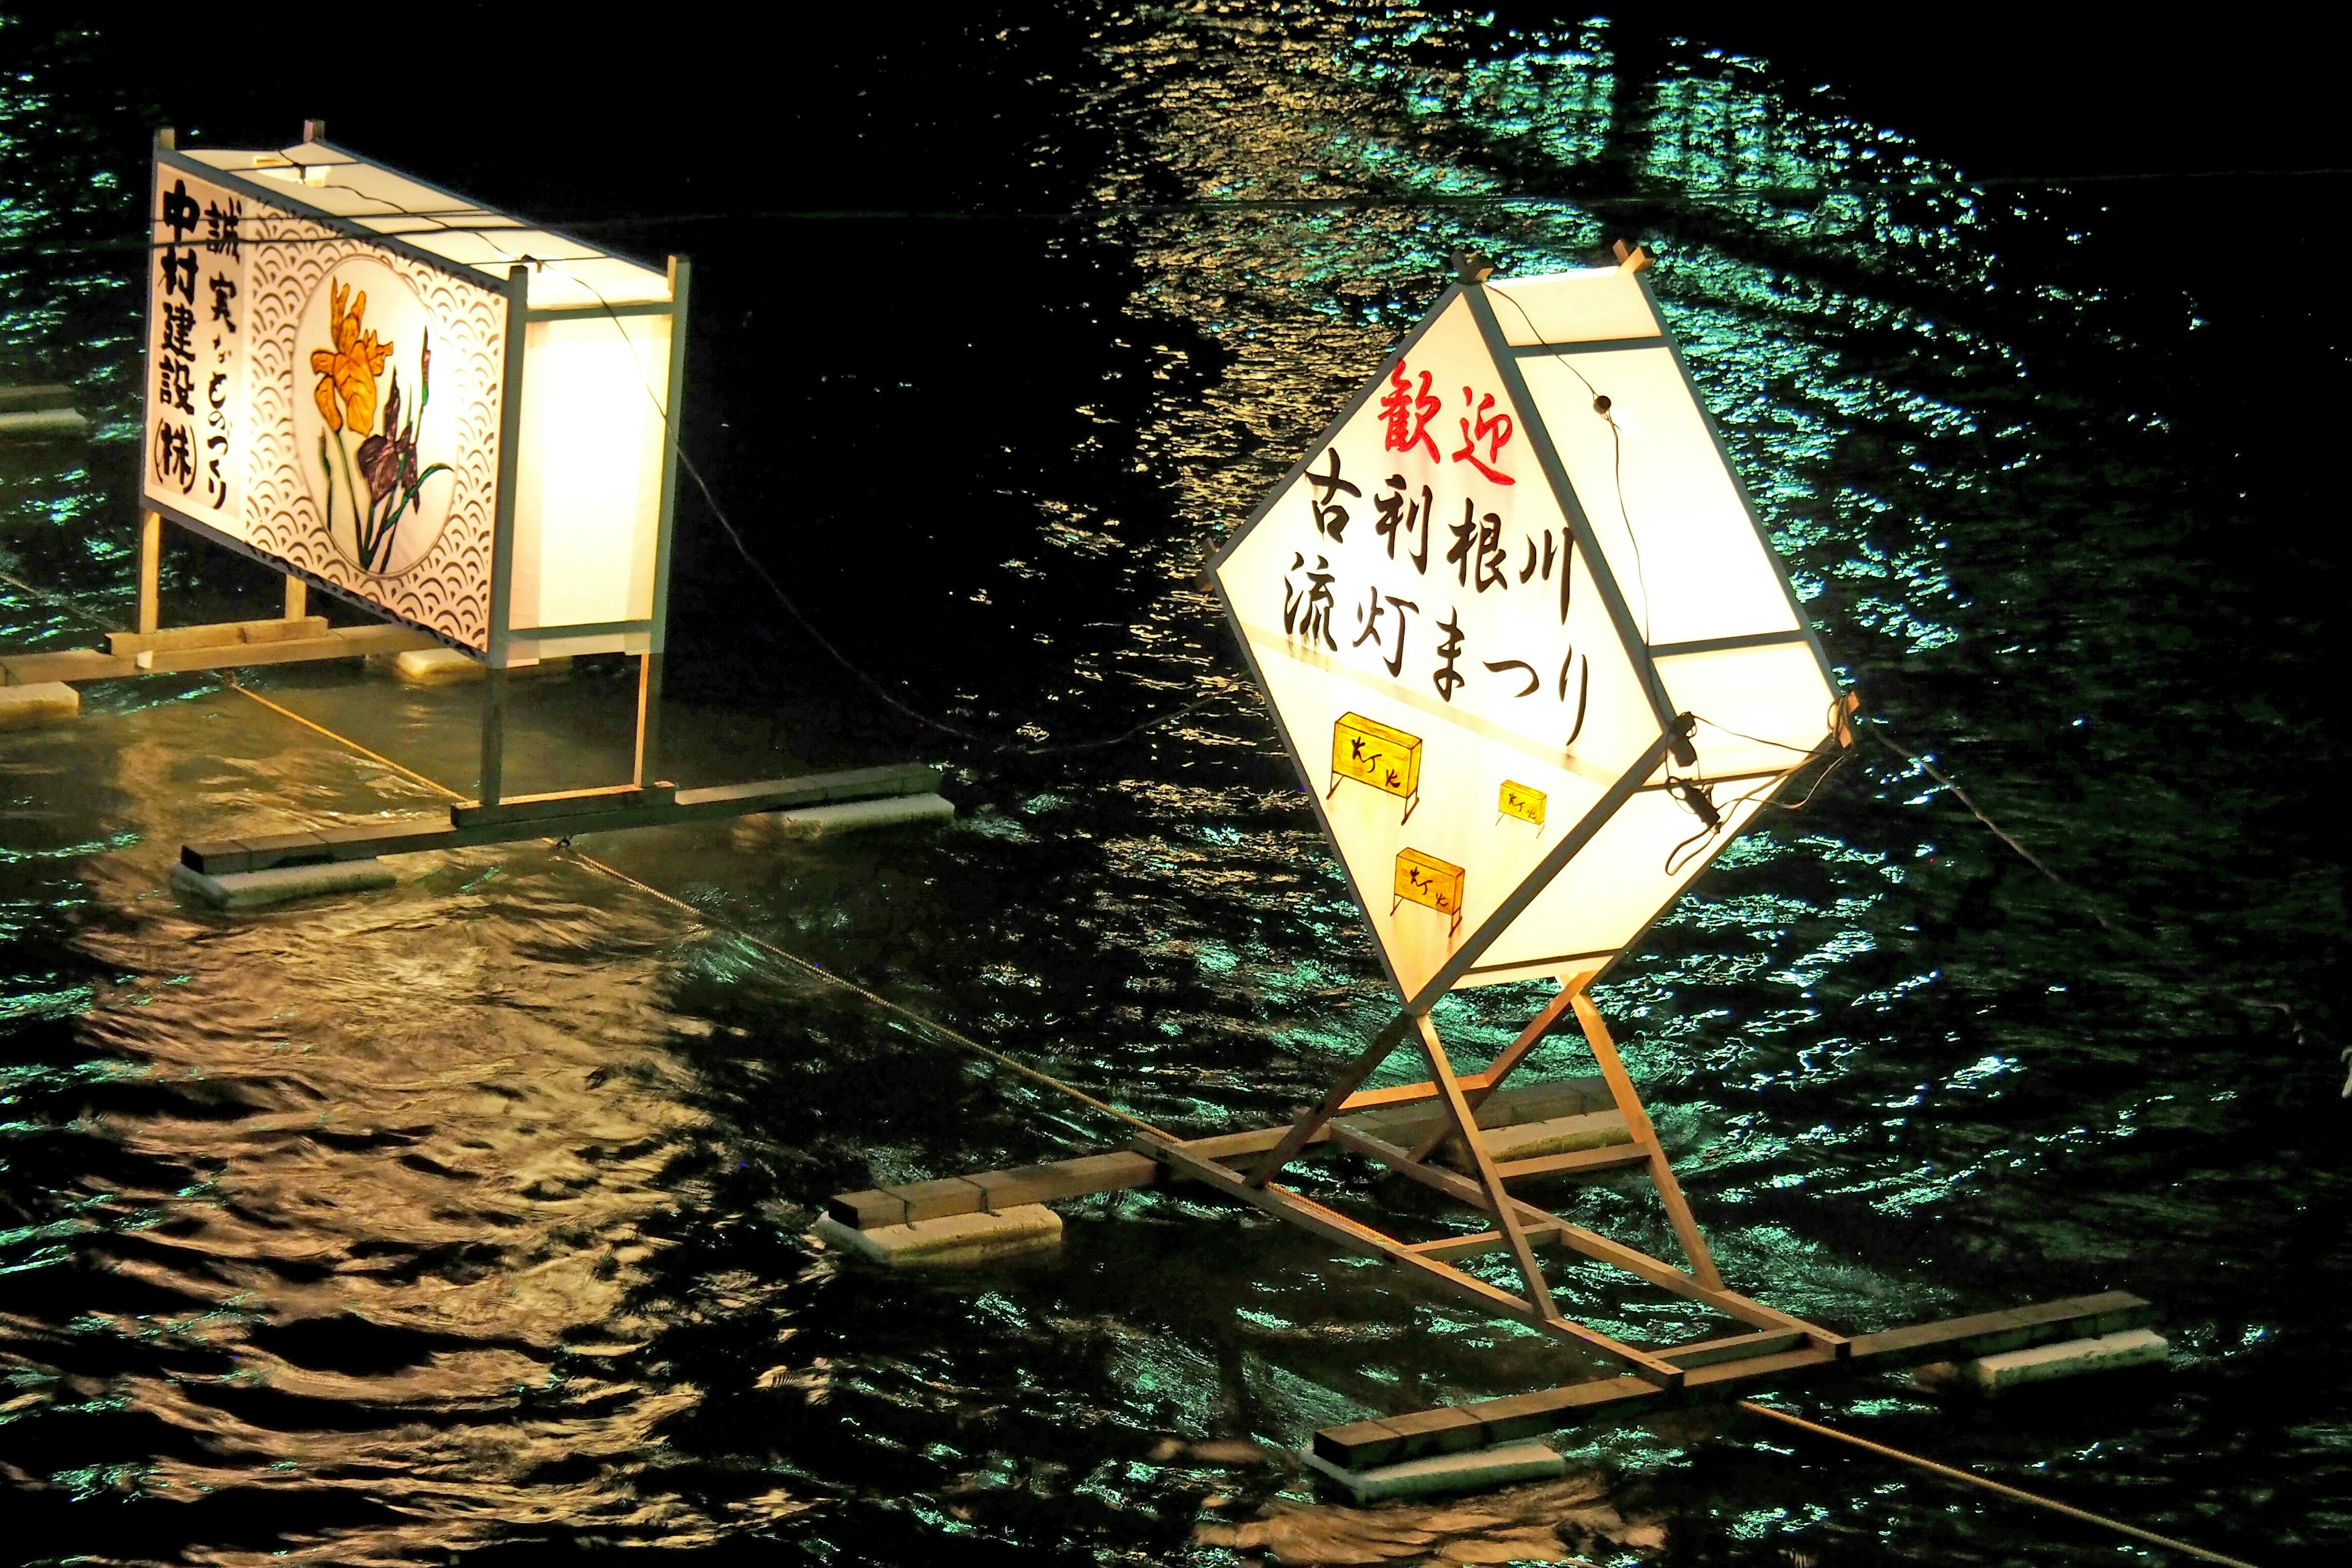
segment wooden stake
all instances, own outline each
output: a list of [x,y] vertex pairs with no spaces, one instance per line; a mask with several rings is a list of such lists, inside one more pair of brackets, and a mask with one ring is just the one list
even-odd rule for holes
[[284,604],[284,620],[298,621],[307,618],[307,583],[301,578],[290,573],[285,575]]
[[1723,1281],[1628,1074],[1597,1008],[1580,989],[1570,999],[1592,1052],[1634,1142],[1648,1150],[1650,1176],[1698,1282],[1711,1290],[1722,1290]]
[[160,622],[160,559],[163,520],[160,513],[152,510],[142,511],[138,598],[138,633],[148,636],[158,630]]
[[1320,1105],[1301,1114],[1282,1139],[1246,1176],[1245,1185],[1261,1189],[1284,1169],[1338,1112],[1358,1086],[1384,1062],[1412,1020],[1409,1015],[1400,1013],[1380,1030],[1367,1047],[1332,1083]]
[[1479,1133],[1475,1115],[1468,1105],[1447,1057],[1425,1014],[1412,1020],[1435,1083],[1454,1121],[1470,1152],[1479,1183],[1491,1201],[1496,1220],[1523,1278],[1529,1297],[1542,1317],[1549,1320],[1560,1318],[1513,1204]]

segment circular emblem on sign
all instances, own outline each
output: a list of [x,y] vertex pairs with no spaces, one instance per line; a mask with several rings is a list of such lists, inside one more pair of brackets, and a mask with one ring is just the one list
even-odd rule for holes
[[299,329],[296,374],[311,395],[296,400],[297,454],[320,521],[336,552],[359,570],[376,576],[397,578],[428,552],[446,521],[455,480],[446,459],[450,416],[433,408],[431,321],[415,288],[382,262],[364,258],[344,260],[322,277],[305,304]]

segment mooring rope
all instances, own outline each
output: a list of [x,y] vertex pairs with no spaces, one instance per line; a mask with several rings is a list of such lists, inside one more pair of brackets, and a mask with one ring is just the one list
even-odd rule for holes
[[1953,1479],[2070,1517],[2103,1527],[2184,1555],[2233,1568],[2256,1568],[2253,1564],[2003,1483],[1822,1425],[1752,1401],[1739,1401],[1738,1408],[1825,1437]]
[[[886,997],[752,932],[719,920],[702,910],[572,847],[567,837],[542,836],[576,861],[693,917],[699,923],[723,931],[818,980],[857,995],[877,1007],[908,1021],[935,1036],[1147,1133],[1171,1142],[1180,1141],[1176,1136],[1066,1081],[974,1039],[922,1013]],[[456,802],[467,798],[452,789],[247,689],[231,677],[226,683],[229,689],[296,722]]]

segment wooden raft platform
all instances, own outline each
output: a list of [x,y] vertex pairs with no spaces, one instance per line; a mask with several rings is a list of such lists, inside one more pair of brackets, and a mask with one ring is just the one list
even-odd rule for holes
[[[444,646],[429,634],[391,625],[330,627],[321,616],[222,624],[145,633],[110,633],[109,650],[76,649],[0,657],[0,684],[19,685],[119,679],[160,672],[185,672],[275,663],[388,655]],[[136,662],[141,653],[150,656],[145,668]]]
[[[1065,1161],[837,1194],[826,1203],[831,1218],[860,1230],[961,1215],[1000,1212],[1018,1205],[1057,1203],[1096,1194],[1155,1185],[1168,1170],[1160,1161],[1140,1152],[1118,1151]],[[1647,1152],[1632,1142],[1602,1078],[1591,1075],[1496,1089],[1476,1110],[1481,1129],[1499,1129],[1595,1113],[1612,1118],[1614,1132],[1607,1146],[1548,1160],[1595,1172],[1640,1163]],[[1421,1085],[1357,1096],[1365,1108],[1345,1119],[1347,1131],[1391,1142],[1413,1143],[1445,1114]],[[1281,1142],[1288,1128],[1277,1126],[1189,1142],[1183,1148],[1204,1160],[1227,1161],[1265,1154]],[[1333,1135],[1327,1127],[1310,1142],[1328,1147]],[[1485,1087],[1475,1074],[1461,1080],[1473,1091]]]
[[193,871],[214,876],[509,842],[526,837],[555,837],[931,793],[940,781],[940,770],[921,763],[891,765],[691,789],[663,784],[509,797],[493,805],[467,802],[451,805],[447,823],[421,821],[215,840],[183,845],[179,859]]

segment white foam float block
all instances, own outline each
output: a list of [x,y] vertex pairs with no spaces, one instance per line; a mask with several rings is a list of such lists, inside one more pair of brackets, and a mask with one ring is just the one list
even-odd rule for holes
[[1932,1387],[1958,1385],[1988,1394],[2034,1383],[2165,1362],[2169,1343],[2160,1333],[2142,1329],[2097,1337],[2057,1342],[1958,1363],[1941,1363],[1917,1368],[1915,1377],[1922,1384]]
[[397,876],[378,859],[358,859],[268,868],[247,872],[208,875],[181,863],[173,866],[172,885],[222,909],[241,910],[267,907],[300,899],[343,892],[374,890],[396,886]]
[[961,1215],[860,1231],[826,1215],[819,1218],[814,1228],[827,1243],[884,1265],[943,1267],[968,1265],[1005,1256],[1058,1247],[1063,1237],[1061,1215],[1043,1205],[1014,1205],[997,1213]]
[[78,689],[63,682],[53,681],[22,685],[0,686],[0,729],[28,728],[71,720],[79,714],[79,700]]
[[1420,1458],[1360,1471],[1349,1470],[1314,1453],[1311,1447],[1301,1453],[1304,1463],[1348,1489],[1358,1503],[1365,1503],[1394,1498],[1494,1489],[1520,1481],[1558,1479],[1566,1472],[1563,1458],[1540,1441],[1527,1441]]
[[[1482,1138],[1491,1157],[1499,1163],[1630,1142],[1630,1134],[1621,1112],[1611,1110],[1561,1117],[1541,1121],[1482,1130]],[[1470,1163],[1458,1137],[1451,1138],[1443,1152],[1449,1163],[1466,1169]]]
[[403,651],[391,661],[394,677],[409,683],[427,686],[459,683],[486,679],[487,666],[446,647]]
[[837,803],[760,815],[755,820],[764,824],[768,831],[786,837],[806,837],[857,829],[944,820],[954,816],[953,804],[935,793]]
[[88,422],[84,416],[71,408],[40,409],[0,412],[0,437],[80,437],[87,433]]

